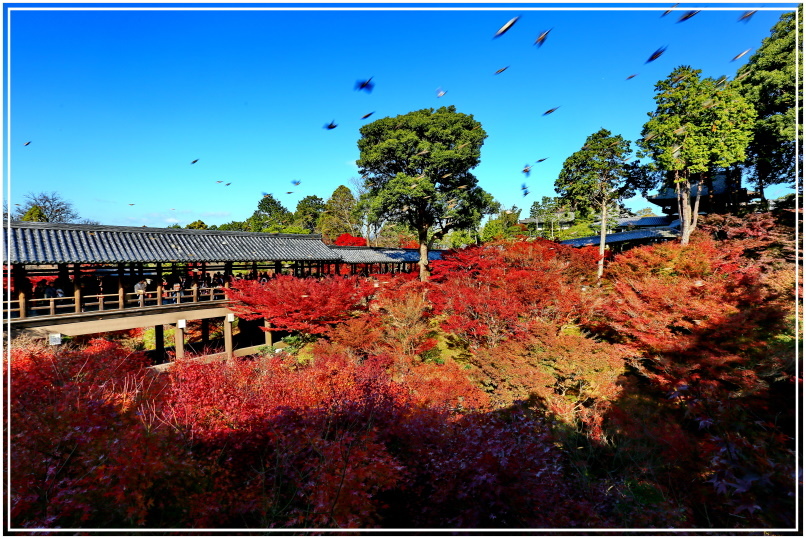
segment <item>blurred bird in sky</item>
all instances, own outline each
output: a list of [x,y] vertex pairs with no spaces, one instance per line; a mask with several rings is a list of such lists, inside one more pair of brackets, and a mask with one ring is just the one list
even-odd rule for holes
[[663,17],[672,12],[674,8],[678,6],[679,4],[680,3],[675,3],[672,7],[664,12],[661,16],[662,17]]
[[436,92],[437,92],[437,96],[438,98],[443,97],[446,93],[446,91],[445,91],[440,88],[438,88]]
[[362,81],[357,81],[355,88],[357,90],[364,90],[370,93],[374,87],[374,83],[371,82],[372,78],[371,76],[369,79]]
[[637,74],[633,74],[629,76],[625,79],[628,80],[629,80],[637,76]]
[[516,16],[503,25],[495,34],[493,38],[499,37],[508,31],[515,23],[521,17]]
[[748,22],[753,15],[758,11],[756,10],[750,10],[752,11],[747,11],[742,14],[738,20]]
[[528,165],[525,165],[522,171],[526,176],[528,178],[531,170],[531,166],[527,164]]
[[731,61],[734,61],[739,59],[748,53],[748,52],[753,49],[747,49],[733,58]]
[[680,17],[680,19],[676,22],[682,22],[691,18],[700,12],[700,10],[693,10],[687,12]]
[[231,182],[227,182],[229,183],[225,183],[225,186],[227,186],[231,185]]
[[300,185],[301,181],[302,180],[292,180],[291,183],[296,186]]
[[548,115],[556,111],[556,110],[561,107],[554,107],[544,112],[543,115],[544,116]]
[[200,159],[195,159],[189,164],[194,164],[198,162],[199,160]]
[[543,32],[538,36],[534,44],[538,45],[540,48],[545,41],[551,29]]
[[133,203],[129,203],[128,205],[132,206],[136,204]]
[[31,141],[29,141],[23,144],[25,145],[23,146],[27,146],[31,144]]
[[361,119],[366,119],[372,115],[373,113],[374,115],[374,111],[369,113],[368,113],[362,116]]
[[223,181],[216,181],[216,183],[223,183]]
[[334,121],[332,121],[328,124],[325,125],[324,128],[330,130],[335,129],[337,126],[334,119]]
[[509,66],[507,66],[497,70],[494,74],[496,74],[496,75],[501,73],[508,69]]
[[541,158],[536,161],[536,163],[539,163],[544,161],[549,158]]
[[667,47],[660,47],[653,53],[645,63],[649,63],[655,60],[661,56],[665,51]]

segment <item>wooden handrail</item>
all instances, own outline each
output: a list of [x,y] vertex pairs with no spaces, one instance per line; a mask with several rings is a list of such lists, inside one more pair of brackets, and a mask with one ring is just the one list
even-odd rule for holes
[[[76,294],[62,297],[50,298],[27,298],[25,294],[20,294],[17,299],[11,299],[4,302],[2,311],[5,318],[12,318],[15,313],[18,319],[39,316],[54,316],[60,314],[70,314],[89,310],[94,311],[122,310],[139,307],[139,295],[134,292],[115,292],[117,293],[88,295]],[[170,303],[194,303],[219,299],[225,299],[224,287],[195,287],[177,290],[167,289],[163,290],[159,287],[161,294],[156,291],[146,291],[144,298],[145,306],[164,305]],[[176,291],[181,294],[176,296]],[[77,298],[79,302],[77,307]]]

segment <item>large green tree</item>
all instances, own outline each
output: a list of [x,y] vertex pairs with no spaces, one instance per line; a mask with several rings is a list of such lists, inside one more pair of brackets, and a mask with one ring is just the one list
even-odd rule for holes
[[681,228],[681,241],[685,246],[696,227],[701,192],[707,178],[718,167],[728,167],[745,159],[745,150],[750,140],[755,116],[754,108],[740,95],[735,85],[708,78],[700,78],[701,71],[687,66],[679,66],[666,79],[658,82],[655,87],[656,111],[648,113],[649,121],[643,125],[642,136],[636,143],[644,150],[638,155],[651,157],[653,168],[663,174],[665,185],[675,189]]
[[382,118],[360,128],[361,137],[358,142],[360,157],[357,164],[367,186],[371,217],[375,219],[406,224],[416,232],[420,251],[420,280],[427,280],[430,274],[428,251],[433,242],[441,240],[450,230],[472,228],[478,225],[486,208],[490,205],[493,197],[477,186],[477,178],[469,171],[479,164],[481,147],[486,136],[481,124],[470,115],[457,112],[454,106],[436,109],[424,109],[393,117]]
[[[742,96],[753,105],[757,113],[750,142],[747,148],[745,167],[755,188],[764,200],[764,186],[796,181],[796,156],[802,160],[802,155],[796,152],[797,147],[802,147],[802,105],[796,109],[796,104],[802,103],[802,85],[796,85],[796,18],[798,31],[802,37],[802,4],[796,12],[784,13],[771,30],[771,35],[763,40],[761,46],[737,72],[735,81]],[[803,75],[801,51],[801,68],[799,72]]]
[[562,201],[567,203],[579,211],[591,205],[596,207],[600,216],[600,241],[598,269],[599,278],[603,275],[605,246],[609,208],[623,199],[633,196],[637,189],[646,190],[649,186],[645,182],[639,166],[629,162],[630,150],[630,143],[619,135],[613,135],[606,129],[602,129],[588,136],[583,147],[567,158],[555,183],[555,190]]
[[294,225],[306,230],[310,233],[318,232],[318,222],[325,208],[325,201],[321,198],[315,195],[308,195],[299,201],[293,216]]
[[259,202],[256,210],[251,217],[247,219],[246,226],[249,231],[275,233],[281,232],[292,223],[293,214],[284,207],[273,195],[266,193]]
[[325,242],[331,243],[342,234],[359,235],[359,218],[357,214],[357,201],[348,187],[344,185],[339,185],[325,203],[318,222],[318,227]]

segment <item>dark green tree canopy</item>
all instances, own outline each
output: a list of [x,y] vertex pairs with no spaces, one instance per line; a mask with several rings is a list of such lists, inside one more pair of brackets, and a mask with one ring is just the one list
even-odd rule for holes
[[[796,103],[802,104],[802,85],[796,85],[796,17],[799,31],[802,37],[802,4],[796,12],[784,13],[771,31],[771,35],[763,40],[761,46],[750,58],[749,62],[740,68],[734,81],[740,93],[756,110],[757,114],[750,143],[747,149],[747,158],[745,165],[757,189],[763,192],[763,186],[795,181],[796,145],[802,145],[802,105],[796,109]],[[803,56],[801,51],[801,77]]]
[[357,164],[366,186],[371,218],[406,224],[416,231],[421,248],[421,278],[427,278],[427,246],[453,229],[473,228],[479,223],[484,211],[492,202],[492,197],[477,186],[477,180],[470,170],[479,164],[481,147],[486,135],[480,124],[470,115],[457,112],[454,106],[436,109],[423,109],[399,116],[379,119],[361,128],[361,138],[358,142],[360,157]]
[[309,195],[300,200],[298,203],[293,217],[294,225],[309,231],[309,233],[316,232],[318,221],[325,209],[325,201],[320,197],[313,195]]
[[191,229],[204,230],[208,229],[208,225],[201,220],[197,220],[195,221],[190,223],[185,226],[186,229]]
[[639,190],[645,192],[653,185],[636,162],[629,162],[630,150],[630,142],[619,135],[613,135],[606,129],[601,129],[587,138],[582,148],[567,158],[555,183],[555,190],[562,201],[569,204],[582,218],[590,215],[592,210],[599,210],[603,204],[631,197]]
[[[740,94],[734,84],[728,84],[722,79],[700,78],[701,71],[687,66],[679,66],[666,78],[655,85],[657,109],[647,114],[651,117],[642,130],[643,138],[636,143],[643,149],[638,155],[652,158],[651,168],[661,173],[668,186],[675,188],[681,225],[681,243],[687,244],[691,234],[696,227],[701,188],[708,174],[718,167],[728,167],[745,159],[745,151],[750,140],[755,118],[755,110]],[[694,205],[691,201],[692,178],[696,179],[697,190]]]
[[270,194],[264,194],[252,216],[247,221],[247,227],[250,231],[259,232],[268,232],[275,233],[280,232],[287,226],[291,224],[294,215],[288,210],[277,200]]

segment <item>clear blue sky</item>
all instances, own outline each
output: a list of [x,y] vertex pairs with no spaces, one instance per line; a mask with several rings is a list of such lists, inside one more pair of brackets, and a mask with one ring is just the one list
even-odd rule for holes
[[[684,3],[662,18],[673,2],[618,4],[446,4],[403,10],[392,4],[377,4],[379,11],[357,3],[350,10],[330,10],[286,3],[292,9],[238,9],[232,4],[173,5],[150,4],[148,10],[124,9],[121,4],[96,4],[94,9],[57,10],[38,4],[17,4],[34,10],[6,10],[10,40],[10,68],[5,88],[9,102],[4,178],[11,182],[10,208],[29,192],[57,191],[85,217],[108,225],[164,226],[201,219],[210,225],[248,218],[265,192],[273,193],[291,212],[307,194],[327,199],[337,187],[357,177],[359,127],[375,119],[449,104],[479,120],[488,134],[475,172],[481,186],[506,207],[518,206],[526,217],[533,202],[555,194],[552,187],[565,159],[582,146],[587,136],[603,127],[634,142],[654,105],[654,85],[679,65],[689,65],[712,77],[732,76],[759,46],[786,9],[794,9],[797,3]],[[371,93],[354,90],[356,81],[371,77],[376,86]],[[494,32],[515,15],[521,17],[507,33],[493,40]],[[651,205],[639,197],[626,204],[634,210]],[[748,22],[737,22],[740,15],[751,8],[759,10]],[[659,46],[668,48],[658,60],[644,63]],[[703,10],[684,23],[677,20],[689,9]],[[542,48],[533,44],[538,34],[551,30]],[[534,166],[528,179],[520,172],[528,162]],[[773,198],[789,191],[780,187],[767,192]],[[748,48],[752,51],[736,62],[731,59]],[[525,198],[520,189],[524,180],[531,191]],[[333,120],[339,125],[331,131],[322,127]]]

